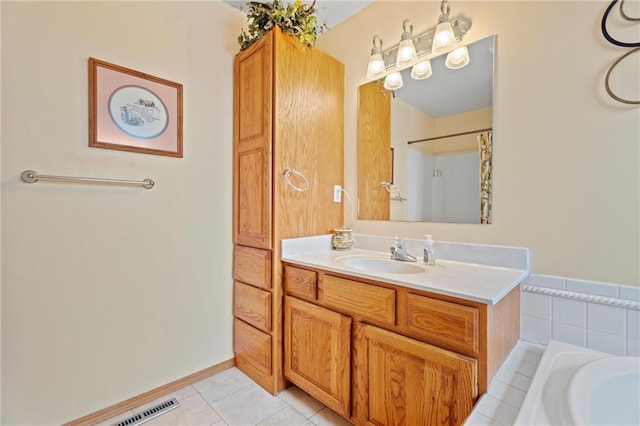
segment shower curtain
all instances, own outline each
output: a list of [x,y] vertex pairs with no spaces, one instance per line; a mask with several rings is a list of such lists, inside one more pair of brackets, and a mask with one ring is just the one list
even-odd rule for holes
[[492,200],[492,131],[482,132],[478,137],[478,141],[480,146],[480,197],[481,219],[482,224],[491,224]]

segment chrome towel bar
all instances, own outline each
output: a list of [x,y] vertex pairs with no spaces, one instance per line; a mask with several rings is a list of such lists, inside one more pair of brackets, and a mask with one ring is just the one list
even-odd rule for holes
[[149,178],[139,181],[116,179],[97,178],[85,177],[56,176],[52,175],[42,175],[32,170],[26,170],[21,173],[22,180],[27,183],[34,183],[41,180],[52,181],[79,182],[88,183],[100,183],[120,185],[138,185],[142,186],[146,189],[152,189],[156,183],[153,180]]

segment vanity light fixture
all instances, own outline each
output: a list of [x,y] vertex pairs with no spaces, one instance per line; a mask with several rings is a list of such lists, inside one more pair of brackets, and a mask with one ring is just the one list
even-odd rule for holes
[[420,80],[428,78],[432,75],[432,71],[430,59],[416,64],[412,67],[411,76],[413,79]]
[[[367,71],[367,79],[374,80],[380,78],[384,76],[386,71],[385,63],[382,57],[381,51],[382,47],[382,40],[377,34],[373,38],[373,46],[369,60]],[[376,45],[376,41],[378,42]]]
[[403,31],[396,58],[396,67],[403,68],[414,63],[417,58],[417,54],[412,39],[413,25],[409,19],[405,19],[403,22]]
[[453,69],[459,69],[467,65],[470,61],[469,54],[468,50],[466,46],[462,46],[447,54],[445,64],[448,68]]
[[378,35],[374,36],[372,49],[367,70],[367,80],[375,80],[385,77],[384,87],[389,90],[395,90],[403,86],[400,71],[412,65],[411,77],[415,79],[427,79],[432,73],[430,59],[438,54],[448,52],[446,63],[447,67],[454,69],[463,68],[469,61],[468,49],[464,46],[456,48],[462,40],[471,27],[472,20],[461,16],[451,20],[449,18],[450,6],[448,0],[441,0],[441,13],[437,26],[415,36],[412,35],[413,27],[411,21],[407,19],[403,21],[403,31],[400,43],[386,50],[382,50],[382,40]]
[[449,22],[449,16],[450,6],[448,0],[442,0],[441,5],[441,15],[439,16],[438,23],[436,27],[432,45],[432,53],[439,54],[449,52],[455,49],[456,43],[456,37],[453,30],[451,22]]
[[399,89],[403,86],[403,82],[401,74],[399,71],[396,71],[391,73],[386,76],[383,85],[385,89],[390,90],[395,90]]

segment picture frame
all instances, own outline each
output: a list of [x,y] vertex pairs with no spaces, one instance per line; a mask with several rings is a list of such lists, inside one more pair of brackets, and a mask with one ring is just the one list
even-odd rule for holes
[[179,83],[90,57],[88,61],[89,77],[89,147],[100,148],[183,158],[183,86]]

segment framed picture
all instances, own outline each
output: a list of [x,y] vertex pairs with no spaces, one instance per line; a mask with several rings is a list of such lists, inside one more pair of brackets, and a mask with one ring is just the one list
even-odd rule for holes
[[93,147],[176,157],[183,157],[182,128],[182,85],[168,80],[89,57],[89,146]]

